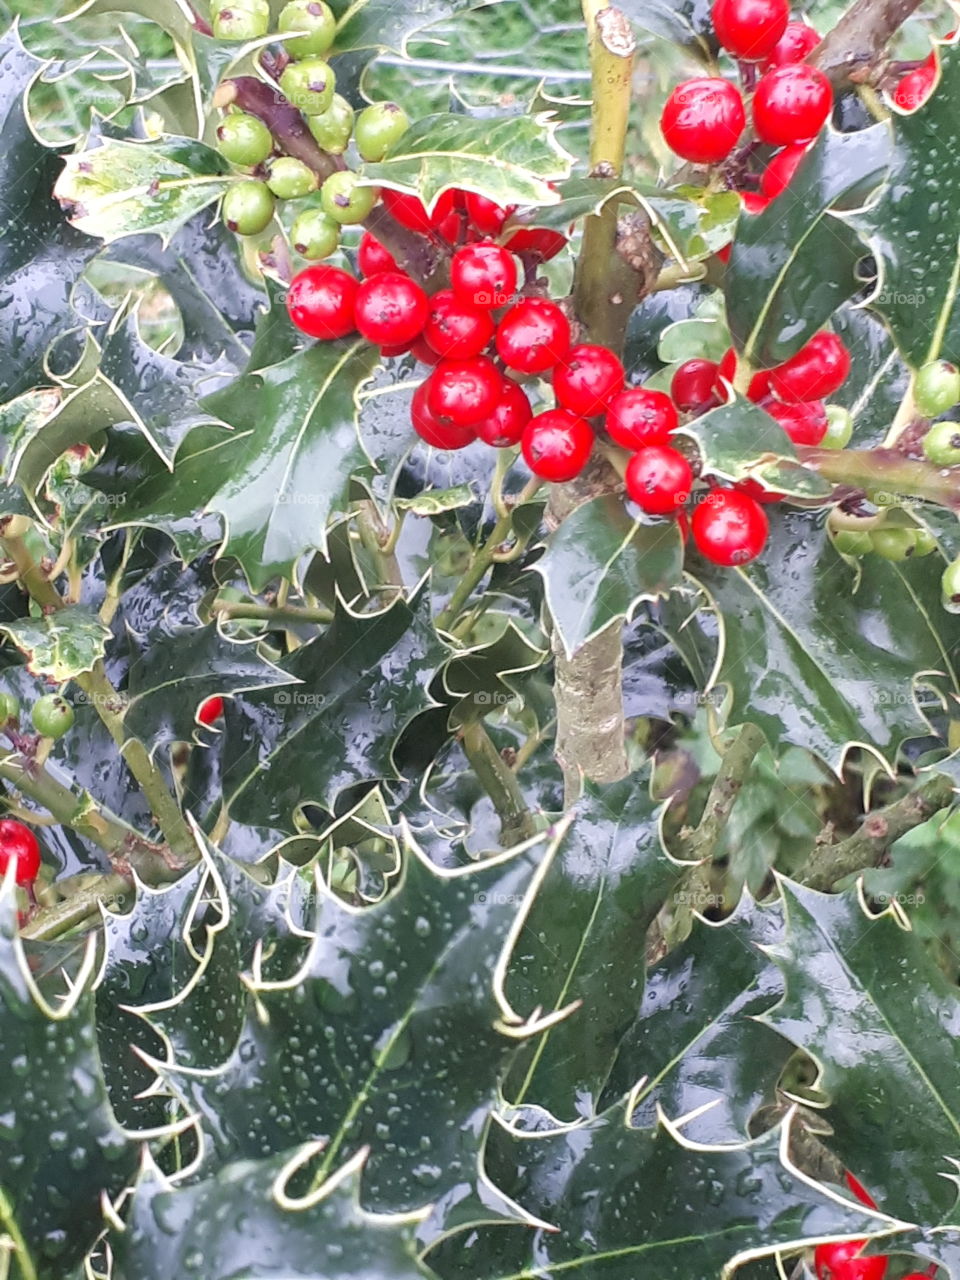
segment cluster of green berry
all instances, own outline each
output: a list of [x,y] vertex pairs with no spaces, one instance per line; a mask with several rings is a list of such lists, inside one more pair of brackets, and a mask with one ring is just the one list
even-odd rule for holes
[[[32,705],[30,714],[34,730],[42,737],[59,740],[74,724],[74,710],[70,703],[58,694],[46,694],[37,699]],[[0,692],[0,731],[7,732],[18,729],[21,711],[19,701],[13,694]]]
[[[222,219],[231,230],[243,236],[262,234],[274,216],[277,201],[302,200],[319,192],[318,198],[298,215],[291,229],[291,240],[298,253],[311,261],[326,258],[338,249],[341,226],[363,222],[380,196],[375,187],[361,185],[358,175],[343,164],[320,183],[317,172],[301,159],[281,152],[267,124],[255,114],[231,108],[217,129],[218,149],[227,160],[246,171],[247,176],[233,184],[223,198]],[[288,60],[278,79],[285,102],[298,109],[321,150],[331,157],[342,157],[352,139],[362,161],[379,162],[410,125],[404,109],[392,102],[374,103],[356,114],[348,101],[336,91],[336,76],[325,57],[333,42],[337,22],[325,0],[290,0],[278,18],[279,37]],[[241,24],[239,8],[221,9],[214,19],[215,33],[236,40],[266,35],[270,15],[262,16],[258,2],[246,10]]]

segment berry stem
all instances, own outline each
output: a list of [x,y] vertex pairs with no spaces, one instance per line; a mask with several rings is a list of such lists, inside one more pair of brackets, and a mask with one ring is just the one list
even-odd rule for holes
[[[85,875],[76,878],[81,883],[60,902],[40,910],[21,931],[21,937],[36,940],[52,940],[62,936],[83,923],[98,920],[101,902],[115,902],[128,896],[133,890],[132,881],[118,873],[92,877]],[[71,883],[67,880],[59,883],[59,888],[69,888]]]
[[818,68],[838,87],[866,69],[876,60],[898,29],[920,5],[920,0],[856,0],[812,53],[808,61]]
[[278,625],[289,625],[308,624],[325,625],[332,622],[334,615],[332,611],[322,606],[307,607],[290,605],[274,606],[216,599],[211,608],[211,616],[219,617],[227,620],[238,620],[261,621]]
[[283,97],[277,88],[253,76],[242,76],[223,81],[216,92],[215,105],[221,108],[232,105],[262,120],[285,153],[302,161],[323,180],[337,170],[345,168],[343,158],[333,156],[322,150],[310,132],[300,111]]
[[527,806],[515,774],[503,759],[480,720],[465,726],[462,736],[463,748],[477,779],[492,801],[501,821],[500,839],[502,847],[508,848],[537,834],[534,819]]

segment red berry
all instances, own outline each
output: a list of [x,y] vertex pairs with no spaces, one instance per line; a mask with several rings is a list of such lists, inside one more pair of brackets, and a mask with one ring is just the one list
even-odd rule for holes
[[862,1240],[819,1245],[814,1252],[814,1267],[818,1280],[882,1280],[886,1272],[888,1260],[886,1256],[856,1257],[867,1242]]
[[368,341],[378,346],[400,346],[415,339],[423,330],[428,314],[428,299],[422,288],[408,276],[399,272],[383,272],[365,280],[358,289],[355,302],[355,326]]
[[826,434],[829,425],[823,402],[819,401],[800,403],[784,403],[770,397],[762,405],[765,411],[779,422],[783,429],[794,444],[814,447],[820,444]]
[[672,515],[688,501],[693,480],[692,470],[685,457],[676,450],[662,445],[650,445],[641,449],[630,459],[624,476],[628,497],[646,513],[663,516]]
[[845,1171],[845,1180],[848,1186],[856,1198],[862,1203],[873,1209],[877,1209],[877,1203],[859,1180],[849,1171]]
[[729,567],[744,564],[754,559],[762,550],[768,536],[769,524],[762,507],[749,495],[736,490],[714,488],[694,508],[691,524],[693,540],[700,553],[711,562]]
[[834,334],[823,331],[813,336],[798,353],[770,372],[770,386],[774,395],[785,402],[799,402],[826,399],[841,387],[849,374],[851,363],[850,355],[841,339]]
[[525,461],[535,475],[552,482],[564,482],[574,479],[583,470],[592,450],[595,435],[587,421],[563,409],[553,409],[532,417],[522,433],[521,448]]
[[439,363],[441,358],[426,341],[422,335],[414,340],[409,349],[411,353],[419,363],[431,366],[435,366]]
[[512,301],[518,286],[518,270],[516,261],[506,249],[489,241],[463,247],[454,254],[451,264],[451,283],[454,293],[465,302],[487,309],[499,308]]
[[677,408],[685,412],[701,412],[720,403],[714,389],[720,367],[713,361],[701,358],[693,358],[679,365],[675,371],[671,383],[671,396]]
[[212,696],[203,701],[199,708],[197,716],[200,723],[207,726],[211,725],[223,715],[224,709],[224,699],[220,696]]
[[792,21],[787,24],[783,34],[768,57],[765,70],[777,66],[803,62],[819,43],[821,38],[818,32],[805,22]]
[[741,95],[731,83],[720,78],[695,78],[679,84],[668,98],[661,117],[661,130],[666,143],[675,154],[688,161],[698,164],[712,164],[723,160],[730,154],[745,126],[745,114]]
[[463,193],[456,189],[443,192],[438,199],[433,211],[429,216],[429,228],[438,236],[449,243],[455,243],[459,241],[463,228],[463,219],[459,207]]
[[15,860],[16,866],[15,872],[16,884],[23,886],[31,884],[35,881],[41,865],[40,847],[36,838],[31,829],[17,820],[9,818],[0,819],[0,877],[5,875],[11,860]]
[[610,403],[604,424],[606,431],[614,442],[627,449],[635,451],[646,446],[666,444],[679,423],[677,411],[669,397],[663,392],[641,388],[630,388],[615,396]]
[[[730,347],[725,353],[718,367],[718,376],[715,385],[715,393],[722,402],[726,402],[727,394],[724,382],[732,385],[736,376],[737,366],[736,351]],[[757,373],[752,377],[748,387],[747,398],[755,402],[759,401],[769,394],[770,386],[770,375],[769,371],[764,370]]]
[[480,355],[466,360],[442,360],[427,382],[427,405],[431,413],[443,423],[472,427],[486,419],[494,412],[502,391],[503,377],[491,360]]
[[785,495],[766,488],[752,476],[736,483],[736,489],[743,493],[747,494],[762,505],[774,504],[784,499]]
[[569,241],[561,232],[548,228],[519,228],[508,237],[505,245],[512,253],[528,255],[542,262],[549,261],[562,251]]
[[713,0],[712,19],[715,33],[721,46],[738,59],[746,61],[758,61],[771,55],[787,28],[789,17],[789,0]]
[[933,89],[937,73],[935,64],[924,63],[923,65],[906,74],[899,82],[893,94],[893,103],[903,111],[914,111],[926,101]]
[[417,196],[387,188],[381,188],[382,202],[390,215],[401,225],[411,230],[424,234],[430,233],[431,227],[431,220],[423,203]]
[[532,410],[528,399],[521,387],[510,379],[504,378],[502,386],[500,400],[490,417],[477,424],[475,429],[478,438],[494,447],[509,447],[519,443],[525,427],[532,417]]
[[622,389],[624,382],[624,367],[614,353],[600,345],[582,344],[572,348],[563,362],[554,369],[553,385],[556,398],[561,406],[580,416],[590,418],[603,413],[612,397]]
[[426,342],[440,355],[447,358],[464,359],[481,353],[492,339],[494,332],[494,323],[489,312],[471,304],[463,302],[451,289],[438,291],[430,300],[428,317],[423,333]]
[[784,148],[775,155],[764,170],[760,183],[760,191],[770,200],[777,198],[788,186],[808,149],[808,143],[797,143]]
[[287,306],[293,325],[313,338],[328,340],[345,336],[355,330],[355,302],[360,285],[356,279],[339,268],[324,264],[316,264],[307,268],[294,277],[287,293]]
[[813,139],[829,117],[833,103],[833,92],[829,81],[821,71],[805,64],[789,64],[772,69],[760,78],[753,100],[753,115],[756,131],[760,140],[774,146],[783,146]]
[[435,448],[443,450],[455,450],[463,448],[472,443],[476,437],[473,428],[469,426],[458,426],[441,422],[431,411],[427,403],[428,387],[429,383],[425,382],[415,390],[411,406],[411,419],[414,430],[425,442]]
[[745,211],[753,217],[761,213],[771,201],[765,194],[750,191],[741,193],[742,204]]
[[563,311],[554,303],[542,298],[526,298],[510,309],[500,322],[496,336],[497,353],[507,366],[525,374],[544,373],[566,357],[570,347],[571,333],[569,321]]
[[366,277],[385,272],[396,272],[398,268],[395,258],[371,233],[365,232],[362,236],[358,250],[358,267],[362,275]]
[[516,206],[511,206],[505,209],[488,198],[477,193],[468,191],[464,198],[466,213],[470,222],[477,231],[485,235],[495,236],[500,234],[506,220],[514,210]]

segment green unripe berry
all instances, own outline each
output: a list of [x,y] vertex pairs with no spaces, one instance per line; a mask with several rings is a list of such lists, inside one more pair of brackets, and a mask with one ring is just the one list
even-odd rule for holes
[[949,421],[943,421],[932,426],[927,433],[922,442],[923,451],[930,462],[937,466],[946,467],[960,465],[960,424]]
[[281,76],[280,86],[286,98],[306,116],[318,115],[328,110],[332,102],[336,83],[335,75],[329,64],[319,58],[311,58],[289,64]]
[[251,180],[236,183],[229,188],[224,196],[222,206],[222,219],[229,229],[242,236],[257,235],[268,226],[273,216],[275,205],[274,197],[265,183]]
[[358,150],[364,161],[374,163],[381,161],[409,128],[410,121],[405,111],[395,102],[383,102],[370,105],[362,111],[357,118],[355,129],[355,139]]
[[286,50],[294,60],[325,55],[333,43],[336,29],[336,18],[324,0],[291,0],[281,12],[278,21],[278,30],[282,35],[290,31],[304,33],[283,41]]
[[284,156],[278,158],[271,164],[267,180],[267,184],[274,195],[283,200],[297,199],[306,196],[318,188],[318,179],[316,173],[301,161],[293,157]]
[[15,724],[19,721],[20,707],[19,700],[15,695],[8,693],[0,693],[0,727],[10,724]]
[[266,160],[273,150],[273,138],[267,126],[256,116],[241,112],[227,116],[217,129],[218,148],[223,156],[233,164],[253,168]]
[[960,560],[955,560],[944,570],[941,580],[942,601],[944,608],[953,613],[960,613]]
[[225,3],[214,12],[212,22],[214,36],[221,40],[236,41],[255,40],[268,34],[270,23],[270,12],[267,0],[236,0],[236,3]]
[[358,185],[359,181],[358,175],[347,169],[330,175],[325,181],[321,190],[321,202],[324,212],[336,222],[346,225],[362,222],[369,214],[379,198],[379,188]]
[[334,94],[330,107],[323,114],[307,117],[308,128],[320,147],[330,154],[339,155],[345,151],[352,135],[354,119],[354,111],[347,100],[338,94]]
[[291,231],[291,239],[297,253],[310,260],[320,260],[328,257],[337,250],[340,240],[340,225],[319,209],[309,209],[301,213],[294,222]]
[[896,562],[903,561],[913,556],[916,545],[915,530],[894,526],[887,528],[879,528],[871,533],[872,551],[883,559]]
[[74,724],[74,712],[72,706],[58,694],[48,694],[38,699],[31,709],[31,716],[34,727],[41,736],[56,739],[62,737]]
[[933,535],[926,528],[918,528],[913,531],[915,536],[913,558],[921,558],[933,553],[937,548],[937,544]]
[[914,399],[917,409],[924,417],[935,418],[948,411],[960,402],[960,370],[948,361],[938,360],[924,365],[917,372],[914,383]]
[[833,544],[837,551],[848,556],[860,557],[872,551],[872,540],[869,532],[842,528],[836,531],[833,536]]
[[842,406],[836,405],[826,405],[826,413],[828,425],[826,433],[820,443],[821,448],[841,450],[846,447],[852,437],[854,424],[851,412]]

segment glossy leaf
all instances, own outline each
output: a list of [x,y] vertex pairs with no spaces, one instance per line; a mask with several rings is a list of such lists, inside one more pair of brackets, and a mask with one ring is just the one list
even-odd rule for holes
[[43,676],[59,684],[92,670],[95,664],[103,658],[110,631],[93,611],[77,604],[49,614],[1,624],[0,629],[6,633],[25,656],[29,670],[36,675]]
[[834,488],[813,470],[797,464],[795,448],[778,422],[758,407],[745,400],[738,400],[691,420],[679,429],[682,433],[695,441],[702,460],[703,473],[735,482],[750,477],[766,482],[766,487],[788,494],[808,498],[828,499]]

